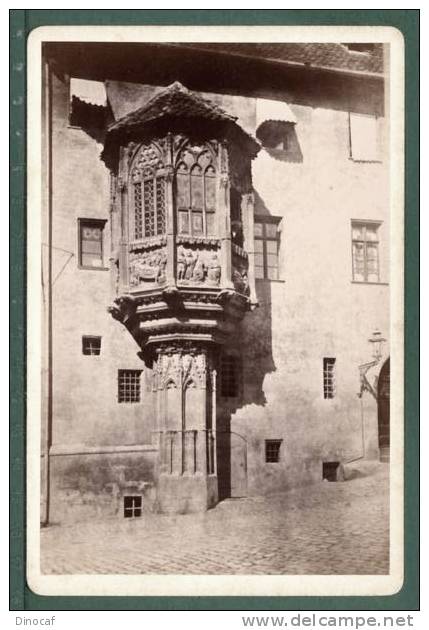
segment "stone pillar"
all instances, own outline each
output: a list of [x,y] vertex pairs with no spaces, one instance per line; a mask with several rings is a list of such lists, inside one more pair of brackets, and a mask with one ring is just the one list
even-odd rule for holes
[[157,424],[161,437],[160,442],[163,446],[159,452],[159,476],[157,490],[157,504],[160,512],[179,513],[203,511],[217,502],[217,480],[214,470],[209,470],[208,459],[210,433],[213,421],[211,407],[207,402],[207,397],[212,397],[211,358],[211,350],[201,344],[175,340],[174,343],[162,343],[156,350],[156,358],[154,364],[154,377],[158,400],[158,413]]
[[257,304],[257,300],[255,284],[255,258],[254,235],[254,197],[253,193],[247,193],[242,196],[242,201],[241,205],[244,237],[244,248],[247,252],[248,256],[248,278],[251,304]]
[[230,196],[230,188],[228,156],[227,144],[225,140],[219,147],[220,174],[217,205],[217,209],[219,214],[219,221],[218,226],[221,243],[221,249],[220,253],[222,273],[222,287],[226,289],[233,289],[234,287],[232,280],[232,263],[231,240]]
[[173,140],[171,134],[168,134],[166,140],[166,224],[167,256],[166,277],[168,286],[172,286],[176,284],[175,276],[176,258],[175,235],[174,198],[174,194],[173,190],[174,184],[174,171],[172,161],[172,146]]

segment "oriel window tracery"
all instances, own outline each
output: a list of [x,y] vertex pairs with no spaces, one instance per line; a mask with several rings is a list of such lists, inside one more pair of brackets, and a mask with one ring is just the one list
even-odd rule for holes
[[197,236],[212,236],[216,234],[215,216],[216,206],[216,171],[213,154],[209,148],[203,145],[199,147],[185,147],[180,153],[176,169],[176,198],[177,230],[179,234],[187,234]]
[[131,174],[132,186],[130,227],[132,240],[138,240],[148,237],[164,234],[166,230],[166,195],[165,188],[166,184],[165,173],[165,167],[161,152],[153,142],[152,144],[141,147],[134,160]]

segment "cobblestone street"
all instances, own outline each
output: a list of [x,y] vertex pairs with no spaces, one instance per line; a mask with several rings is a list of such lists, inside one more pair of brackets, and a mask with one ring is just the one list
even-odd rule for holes
[[223,501],[205,514],[172,516],[146,515],[138,519],[126,519],[62,526],[53,526],[41,531],[42,572],[50,574],[101,573],[126,574],[384,574],[389,572],[389,517],[388,464],[379,464],[371,467],[356,469],[348,481],[334,483],[325,481],[315,485],[276,495]]

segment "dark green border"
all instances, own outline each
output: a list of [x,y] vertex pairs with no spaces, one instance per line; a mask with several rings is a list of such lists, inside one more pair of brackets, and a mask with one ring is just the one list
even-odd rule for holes
[[[10,356],[11,384],[11,457],[10,488],[11,494],[10,533],[11,539],[10,610],[322,610],[417,610],[419,606],[419,338],[419,175],[419,10],[156,10],[17,10],[10,12],[11,84],[10,108],[11,116],[10,139],[11,173],[10,222],[10,292],[11,349]],[[405,579],[403,588],[397,595],[378,597],[84,597],[38,596],[27,587],[25,579],[25,435],[24,431],[25,415],[25,155],[26,40],[31,30],[44,25],[86,25],[199,25],[367,25],[396,27],[404,35],[406,63],[406,200],[405,227],[406,256],[405,265],[405,347],[406,359],[405,382]]]

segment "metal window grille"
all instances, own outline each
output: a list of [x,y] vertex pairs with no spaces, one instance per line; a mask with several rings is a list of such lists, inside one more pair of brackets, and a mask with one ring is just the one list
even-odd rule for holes
[[271,216],[269,221],[264,217],[260,217],[255,220],[254,228],[255,246],[255,277],[261,279],[266,279],[275,280],[279,279],[279,262],[278,257],[280,242],[280,237],[278,229],[279,219],[273,219]]
[[142,187],[141,182],[134,183],[134,231],[136,239],[141,239],[143,236],[143,228],[142,205]]
[[379,257],[379,244],[378,229],[381,223],[369,222],[358,222],[354,221],[352,224],[352,246],[353,280],[364,282],[380,282]]
[[128,496],[124,496],[124,517],[126,518],[141,517],[142,513],[142,497],[137,495],[135,496],[130,495]]
[[282,440],[265,440],[265,459],[266,463],[278,463],[280,460],[280,452]]
[[140,402],[141,388],[140,378],[141,376],[141,370],[118,370],[118,402],[123,403],[136,403]]
[[335,372],[336,358],[323,358],[323,391],[325,399],[331,399],[335,397],[336,391],[336,383]]
[[100,355],[101,351],[101,336],[82,336],[82,353],[85,355]]

